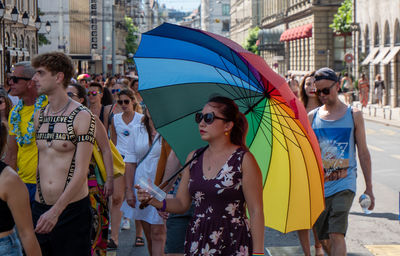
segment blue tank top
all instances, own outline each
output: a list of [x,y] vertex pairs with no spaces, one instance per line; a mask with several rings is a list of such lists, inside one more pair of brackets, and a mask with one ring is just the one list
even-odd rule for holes
[[354,134],[354,124],[351,106],[349,106],[344,116],[337,120],[325,120],[320,118],[319,113],[319,108],[315,110],[312,126],[319,142],[325,175],[325,198],[344,190],[350,190],[356,193],[356,185],[357,167]]

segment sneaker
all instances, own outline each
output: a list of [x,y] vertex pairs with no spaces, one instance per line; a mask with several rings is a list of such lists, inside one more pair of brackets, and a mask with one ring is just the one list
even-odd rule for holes
[[123,218],[122,224],[121,227],[122,230],[129,230],[130,228],[130,220],[126,218]]

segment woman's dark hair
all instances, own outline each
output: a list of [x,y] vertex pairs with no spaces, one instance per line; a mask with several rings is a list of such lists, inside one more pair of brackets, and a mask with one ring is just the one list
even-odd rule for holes
[[83,100],[82,105],[86,106],[87,108],[88,104],[87,105],[86,89],[84,87],[79,84],[73,83],[74,84],[69,84],[69,86],[71,86],[77,89],[78,93],[78,98],[84,99]]
[[148,109],[145,109],[143,112],[144,116],[143,117],[142,122],[144,125],[148,134],[148,138],[149,146],[151,146],[153,141],[151,128],[150,125],[150,118],[149,114]]
[[233,144],[247,148],[246,143],[246,137],[248,129],[248,123],[246,117],[240,112],[238,107],[236,103],[231,99],[226,97],[221,96],[217,96],[212,98],[206,103],[217,103],[216,106],[212,105],[214,107],[218,108],[223,116],[234,123],[233,127],[230,134],[230,139]]
[[[307,79],[315,76],[315,71],[313,71],[311,72],[306,74],[301,81],[300,85],[299,86],[299,100],[303,103],[304,107],[306,107],[308,103],[309,98],[308,97],[305,90],[305,84]],[[319,102],[319,98],[317,98],[318,100]]]
[[88,86],[89,87],[95,87],[99,88],[99,90],[102,94],[103,92],[103,86],[99,83],[95,82],[91,82]]
[[3,156],[3,153],[7,142],[7,138],[8,134],[7,127],[4,123],[0,121],[0,156]]
[[101,102],[101,103],[103,106],[112,105],[114,102],[113,97],[109,89],[110,88],[104,87],[103,90],[103,96]]
[[11,100],[8,96],[7,91],[1,88],[0,89],[0,97],[4,98],[6,106],[5,109],[5,115],[7,116],[5,116],[8,121],[10,111],[13,105]]

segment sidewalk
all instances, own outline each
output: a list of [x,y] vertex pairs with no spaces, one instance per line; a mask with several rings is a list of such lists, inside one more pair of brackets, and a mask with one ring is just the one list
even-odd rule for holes
[[[363,108],[362,110],[364,119],[369,121],[378,122],[383,124],[400,128],[400,107],[392,108],[389,106],[385,106],[379,107],[378,104],[370,104]],[[351,104],[355,107],[361,110],[361,104],[359,101],[355,101]]]

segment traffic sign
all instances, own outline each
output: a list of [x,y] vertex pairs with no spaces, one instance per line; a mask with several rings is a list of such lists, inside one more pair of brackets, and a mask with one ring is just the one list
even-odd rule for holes
[[346,55],[345,53],[344,59],[346,63],[351,63],[353,60],[354,59],[352,54],[351,53],[347,53]]

